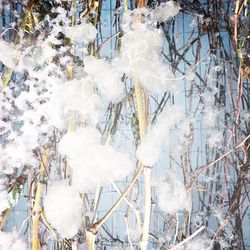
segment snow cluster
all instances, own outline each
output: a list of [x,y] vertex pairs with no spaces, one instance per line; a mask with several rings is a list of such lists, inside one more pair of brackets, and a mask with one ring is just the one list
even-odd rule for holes
[[223,133],[219,130],[217,129],[218,125],[217,125],[218,123],[220,112],[219,110],[212,106],[209,106],[204,109],[203,120],[205,124],[207,127],[207,141],[209,146],[212,147],[218,147],[220,146],[223,139]]
[[196,237],[183,246],[182,247],[178,247],[177,250],[202,250],[204,249],[209,250],[213,249],[213,244],[212,240],[207,237],[208,236],[202,235],[198,237]]
[[65,26],[63,30],[63,33],[74,42],[84,42],[82,43],[87,44],[90,42],[94,41],[96,37],[97,33],[97,31],[95,27],[90,23],[82,22],[81,24],[73,26]]
[[29,124],[25,124],[20,130],[20,126],[22,123],[22,119],[17,116],[17,100],[9,88],[0,86],[0,100],[1,98],[0,115],[1,119],[0,124],[0,138],[1,142],[0,149],[0,171],[5,174],[12,174],[15,168],[20,168],[25,162],[30,161],[32,153],[31,150],[33,150],[35,145],[37,145],[36,136],[37,132],[34,128],[33,130],[25,127]]
[[50,124],[55,126],[60,129],[64,128],[67,124],[68,119],[70,119],[70,114],[77,115],[81,121],[89,121],[93,124],[95,120],[98,120],[100,115],[103,111],[103,103],[100,97],[95,93],[93,83],[87,78],[84,79],[75,79],[68,81],[62,82],[58,82],[54,81],[54,84],[52,88],[50,100],[44,106],[43,110]]
[[3,173],[8,174],[12,174],[14,170],[14,168],[18,168],[22,166],[23,162],[25,159],[26,154],[25,151],[21,150],[21,148],[17,146],[17,145],[13,143],[8,143],[4,149],[3,150],[0,146],[0,171]]
[[[67,55],[68,47],[55,48],[50,44],[61,45],[58,35],[62,32],[74,42],[82,42],[86,45],[95,39],[97,32],[93,25],[84,21],[80,24],[70,27],[66,11],[62,8],[54,9],[58,16],[51,20],[51,32],[46,38],[38,37],[36,45],[26,46],[17,58],[17,49],[12,45],[2,40],[0,41],[1,55],[0,60],[6,65],[21,73],[28,72],[29,78],[24,82],[24,86],[16,89],[18,93],[14,100],[12,93],[7,93],[7,90],[0,92],[3,97],[2,115],[7,120],[13,122],[10,117],[13,113],[16,121],[19,125],[19,129],[12,131],[4,122],[5,140],[11,144],[3,148],[1,160],[4,164],[5,171],[10,173],[13,169],[28,162],[35,165],[33,150],[38,147],[45,144],[49,139],[54,128],[63,129],[67,128],[71,118],[76,121],[95,125],[99,120],[101,115],[107,106],[107,101],[118,102],[124,98],[124,84],[121,79],[124,73],[138,80],[147,89],[153,92],[162,92],[173,89],[175,84],[170,80],[173,76],[161,57],[161,52],[163,44],[163,39],[161,31],[151,24],[149,20],[144,23],[135,22],[135,13],[131,12],[125,18],[121,52],[113,61],[109,62],[89,56],[84,58],[84,70],[74,64],[75,77],[72,81],[67,80],[64,73],[68,64],[72,64],[72,59]],[[154,16],[160,15],[164,6],[159,6],[154,11]],[[58,56],[61,68],[50,59]],[[173,11],[168,16],[174,16],[176,6],[169,2]],[[13,151],[17,152],[13,157]],[[150,13],[149,9],[144,12]],[[40,27],[38,23],[37,30]],[[16,108],[18,108],[18,116]]]
[[220,95],[218,87],[218,82],[222,82],[222,74],[224,74],[223,69],[219,61],[219,64],[211,67],[209,74],[207,74],[207,87],[204,92],[201,96],[203,99],[203,106],[202,110],[203,116],[202,116],[204,124],[207,128],[207,143],[210,148],[215,147],[220,148],[222,147],[223,137],[224,137],[222,132],[220,129],[221,125],[219,123],[221,112],[223,109],[223,102],[219,104],[217,99]]
[[168,137],[170,133],[170,129],[178,122],[183,118],[184,114],[180,107],[177,106],[173,106],[167,109],[166,109],[158,116],[157,121],[149,130],[145,137],[138,148],[136,153],[138,158],[144,165],[149,166],[153,166],[158,160],[160,156],[161,151],[164,144],[168,143]]
[[219,111],[211,107],[207,107],[204,111],[204,115],[203,118],[204,122],[207,126],[212,127],[216,125],[218,120],[219,112]]
[[101,135],[96,129],[90,128],[81,128],[74,132],[70,132],[65,135],[62,139],[59,145],[59,150],[62,155],[66,155],[69,164],[73,171],[72,183],[80,192],[84,192],[92,187],[98,183],[106,183],[110,178],[116,180],[124,177],[129,174],[132,167],[129,157],[125,154],[117,151],[110,145],[103,145],[100,143],[101,139]]
[[[0,214],[5,210],[8,208],[9,208],[8,196],[7,189],[6,191],[4,187],[0,185]],[[1,221],[1,216],[0,219]]]
[[162,3],[156,8],[152,11],[152,15],[154,19],[158,22],[164,22],[171,18],[175,16],[179,13],[180,9],[181,9],[180,6],[179,2],[173,1],[169,1]]
[[[2,120],[0,124],[1,139],[4,145],[0,147],[0,173],[5,175],[15,173],[15,168],[21,168],[26,165],[36,167],[38,162],[34,153],[37,148],[44,149],[44,145],[52,142],[53,133],[58,130],[59,138],[58,152],[67,160],[68,167],[72,169],[72,186],[68,185],[66,181],[55,182],[50,185],[43,201],[46,217],[53,228],[55,228],[62,238],[71,238],[76,235],[82,224],[82,200],[78,192],[86,192],[98,183],[106,184],[109,179],[118,180],[128,175],[133,167],[130,158],[127,154],[117,151],[113,146],[102,144],[102,137],[96,126],[107,107],[109,102],[116,103],[122,101],[125,96],[125,87],[121,77],[125,74],[138,81],[147,90],[153,93],[161,93],[174,90],[175,86],[174,76],[161,55],[163,44],[163,35],[160,29],[156,29],[156,22],[162,22],[176,15],[180,9],[179,5],[170,0],[153,10],[146,9],[141,10],[147,17],[144,22],[136,22],[138,12],[129,12],[124,18],[123,28],[124,34],[121,40],[121,52],[111,61],[95,58],[91,56],[84,56],[84,68],[82,62],[74,63],[71,46],[62,46],[61,33],[71,40],[71,43],[84,43],[85,47],[96,38],[97,31],[93,25],[84,21],[74,26],[69,26],[70,21],[65,10],[61,8],[54,10],[58,15],[52,20],[48,20],[50,34],[37,36],[36,44],[21,44],[18,48],[0,39],[0,61],[9,68],[13,68],[20,80],[16,87],[10,80],[9,87],[0,86],[1,109],[0,114]],[[137,151],[137,157],[145,165],[154,165],[159,159],[162,145],[167,142],[170,131],[183,115],[182,111],[176,107],[172,107],[160,114],[157,121],[148,132]],[[162,180],[162,185],[156,188],[159,196],[160,206],[163,206],[161,201],[163,194],[168,195],[169,189],[173,190],[177,189],[178,201],[174,206],[170,199],[169,206],[162,208],[171,213],[187,207],[185,188],[170,176],[167,181]],[[23,250],[25,246],[15,233],[6,233],[0,232],[0,249]],[[6,189],[0,188],[0,213],[9,207]],[[65,134],[72,119],[80,127]],[[70,65],[74,76],[71,80],[65,73]],[[20,33],[20,40],[25,42],[24,35]],[[37,31],[41,28],[41,24],[37,24]]]
[[170,70],[161,55],[163,44],[163,36],[161,30],[151,26],[149,24],[145,23],[136,22],[133,17],[134,13],[132,12],[127,15],[123,24],[124,34],[121,40],[121,44],[120,61],[117,62],[121,64],[121,71],[122,71],[134,79],[137,79],[144,88],[154,93],[161,93],[167,91],[173,90],[175,86],[173,73]]
[[187,191],[186,190],[184,184],[176,178],[176,177],[173,173],[167,172],[162,176],[157,181],[155,185],[155,192],[158,199],[158,204],[161,209],[165,212],[170,214],[173,215],[177,212],[184,209],[189,210],[191,206],[191,198]]
[[15,46],[5,41],[0,38],[0,61],[9,68],[13,69],[15,68],[17,52]]
[[69,187],[65,181],[58,181],[60,182],[55,182],[50,186],[49,186],[47,194],[44,199],[44,206],[46,217],[51,225],[55,228],[62,238],[71,238],[77,233],[81,226],[82,222],[82,201],[77,191],[74,187],[70,186]]
[[222,142],[224,137],[223,138],[223,133],[217,129],[209,129],[208,132],[207,141],[209,146],[212,147],[216,147],[214,146],[220,147],[221,143]]
[[113,63],[109,63],[103,60],[97,59],[91,56],[89,56],[85,58],[85,69],[88,74],[91,78],[93,82],[97,86],[99,90],[107,99],[111,101],[116,102],[120,101],[124,96],[124,85],[122,81],[121,80],[122,75],[121,74],[117,69],[116,65]]
[[17,233],[15,232],[8,233],[0,231],[0,249],[3,250],[25,250],[27,249],[25,243],[19,238],[18,237]]
[[[63,20],[67,24],[66,12],[62,9],[58,8],[59,15],[53,20],[52,29],[50,35],[45,39],[38,40],[36,44],[26,47],[18,59],[17,63],[10,65],[9,60],[16,55],[16,51],[13,46],[2,40],[0,48],[6,51],[8,49],[9,57],[5,58],[5,54],[1,54],[0,60],[8,66],[14,67],[17,72],[23,73],[28,72],[29,78],[19,86],[12,87],[17,93],[14,99],[12,92],[7,88],[1,87],[0,98],[1,96],[1,115],[7,122],[1,122],[0,127],[4,134],[7,146],[1,149],[0,161],[3,162],[2,168],[5,169],[5,173],[13,171],[13,168],[18,167],[26,163],[36,166],[34,159],[33,150],[38,147],[47,143],[50,139],[54,128],[63,129],[67,128],[71,114],[82,121],[87,121],[91,123],[98,122],[100,114],[104,111],[105,105],[97,93],[95,84],[87,76],[87,72],[75,73],[75,79],[69,82],[65,75],[65,69],[51,61],[53,57],[58,56],[62,67],[66,67],[71,61],[70,57],[64,54],[70,49],[64,46],[60,49],[55,49],[51,44],[60,44],[58,37],[59,32],[62,32],[62,26],[58,24]],[[94,39],[96,34],[95,28],[90,24],[83,23],[72,33],[79,33],[79,29],[85,28],[83,32],[87,32],[84,37],[88,37],[88,39]],[[13,117],[18,124],[14,129],[8,122],[12,122]],[[77,66],[74,67],[77,71]]]

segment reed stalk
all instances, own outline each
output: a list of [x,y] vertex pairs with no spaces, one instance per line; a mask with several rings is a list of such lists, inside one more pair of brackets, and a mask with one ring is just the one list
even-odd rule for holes
[[[36,189],[36,191],[34,203],[32,211],[33,216],[32,219],[32,250],[38,250],[40,242],[39,241],[39,222],[41,214],[41,197],[42,189],[43,189],[41,181],[38,178]],[[47,148],[44,154],[41,158],[41,160],[39,172],[40,175],[45,175],[46,171],[46,167],[48,166],[48,154],[49,152]],[[40,155],[39,151],[37,150],[38,155]]]

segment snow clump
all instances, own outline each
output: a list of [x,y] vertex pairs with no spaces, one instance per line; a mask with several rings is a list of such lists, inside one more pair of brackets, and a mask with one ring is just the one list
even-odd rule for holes
[[158,22],[164,22],[173,17],[177,15],[179,12],[181,8],[179,3],[174,1],[168,1],[164,3],[162,3],[156,8],[152,11],[152,15],[154,19]]
[[51,225],[55,228],[62,238],[71,238],[77,233],[81,226],[82,222],[82,201],[78,193],[74,187],[70,186],[69,187],[65,181],[58,181],[60,182],[55,182],[50,186],[49,186],[47,194],[44,199],[44,206],[46,217]]
[[70,39],[75,42],[84,42],[82,43],[87,44],[90,42],[94,41],[96,37],[97,33],[97,31],[95,27],[90,23],[82,22],[81,24],[73,26],[65,26],[63,30],[63,33]]
[[80,192],[84,192],[88,190],[98,183],[106,183],[110,178],[116,180],[120,179],[128,175],[132,167],[129,157],[125,154],[117,151],[110,145],[103,145],[100,143],[101,139],[101,135],[96,129],[90,128],[81,128],[74,132],[70,132],[65,135],[62,139],[59,145],[59,150],[62,155],[66,155],[69,166],[73,169],[72,183]]
[[144,165],[149,166],[153,166],[158,160],[160,156],[161,151],[163,144],[167,142],[165,141],[167,140],[170,133],[170,129],[179,121],[183,118],[183,112],[180,108],[176,106],[173,106],[166,110],[165,110],[158,116],[157,121],[148,132],[143,140],[137,150],[137,156],[138,158]]
[[165,176],[159,178],[161,179],[157,181],[155,188],[156,188],[155,191],[158,199],[159,205],[160,208],[165,212],[172,215],[179,211],[184,209],[189,210],[191,205],[191,201],[190,197],[187,192],[183,183],[177,179],[175,175],[171,173],[166,173]]
[[174,76],[164,61],[163,56],[162,58],[161,53],[163,46],[163,38],[162,31],[151,26],[146,23],[140,23],[133,19],[133,12],[126,16],[123,26],[124,34],[121,40],[121,48],[120,57],[118,62],[116,62],[120,64],[120,71],[127,74],[135,80],[138,80],[143,87],[149,91],[155,93],[162,93],[162,92],[174,90],[175,84],[173,80]]
[[3,250],[25,250],[27,249],[25,244],[18,236],[16,232],[11,232],[9,233],[0,231],[0,249]]

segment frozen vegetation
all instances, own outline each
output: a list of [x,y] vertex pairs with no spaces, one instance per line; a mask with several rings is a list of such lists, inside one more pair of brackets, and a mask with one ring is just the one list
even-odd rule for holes
[[[209,32],[213,24],[201,13],[192,13],[190,22],[183,25],[193,29],[190,37],[186,43],[179,38],[181,30],[174,31],[175,21],[180,25],[178,16],[189,15],[191,11],[185,1],[173,1],[146,3],[139,1],[137,8],[126,1],[121,1],[115,12],[117,33],[110,27],[111,36],[103,40],[101,30],[103,26],[101,19],[102,8],[99,0],[92,3],[82,1],[24,1],[22,8],[23,16],[19,8],[15,9],[16,23],[10,24],[9,30],[2,28],[0,39],[0,60],[1,64],[0,101],[0,250],[49,249],[188,249],[197,250],[234,247],[238,244],[239,249],[245,249],[244,216],[249,213],[247,204],[249,183],[248,165],[249,161],[249,114],[244,99],[243,81],[247,81],[240,72],[237,77],[222,75],[228,73],[228,65],[220,66],[224,61],[215,54],[211,41],[201,40],[204,34],[215,35]],[[26,218],[14,228],[8,228],[8,217],[18,217],[14,210],[19,201],[25,199]],[[11,7],[6,1],[1,1],[1,12],[12,15]],[[115,52],[109,58],[107,44],[116,40]],[[197,25],[201,26],[202,35],[196,30]],[[230,83],[226,88],[221,78]],[[112,190],[111,198],[107,196],[107,190]],[[190,59],[196,50],[195,62]],[[239,72],[245,71],[241,63]],[[249,8],[242,3],[242,10]],[[196,40],[191,35],[198,33]],[[184,58],[188,50],[190,55]],[[218,33],[212,39],[217,39]]]

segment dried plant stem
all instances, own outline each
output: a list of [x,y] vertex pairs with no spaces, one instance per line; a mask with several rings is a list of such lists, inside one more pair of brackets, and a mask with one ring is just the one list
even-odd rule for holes
[[205,172],[208,169],[224,158],[226,157],[237,149],[241,147],[244,147],[245,142],[250,138],[250,134],[247,136],[246,136],[244,140],[243,140],[239,143],[233,148],[228,151],[213,161],[201,167],[196,170],[195,174],[191,180],[189,184],[186,185],[186,189],[188,190],[192,188],[192,186],[199,176]]
[[192,239],[206,228],[205,226],[201,226],[199,229],[187,238],[176,245],[169,250],[174,250],[179,248],[180,247],[184,245],[189,241]]
[[[151,214],[151,195],[152,197],[151,190],[151,170],[152,169],[143,167],[144,177],[144,190],[145,198],[144,196],[145,201],[144,206],[144,216],[143,229],[140,244],[140,248],[143,250],[147,249],[148,241],[149,230]],[[146,133],[147,124],[146,119],[146,112],[145,103],[143,103],[143,98],[141,86],[137,80],[135,80],[135,90],[137,107],[139,124],[140,134],[140,138],[143,139]]]
[[[141,229],[141,220],[139,210],[125,197],[124,199],[125,201],[132,210],[134,211],[136,218],[138,230],[140,233]],[[112,184],[115,189],[119,194],[120,195],[121,195],[121,191],[120,190],[114,182],[114,181],[110,179],[111,184]],[[127,217],[129,216],[126,216],[126,222],[128,223]]]
[[94,223],[94,224],[91,231],[92,231],[92,233],[96,234],[98,229],[102,226],[105,222],[112,214],[115,210],[121,203],[124,199],[133,186],[137,180],[138,178],[141,174],[143,170],[143,165],[140,164],[139,167],[129,185],[121,195],[116,202],[110,209],[98,222]]
[[[151,195],[152,197],[151,190],[151,170],[152,169],[143,167],[144,177],[144,202],[145,200],[144,207],[144,216],[143,229],[140,243],[140,247],[142,250],[146,250],[147,249],[149,233],[150,220],[151,216]],[[146,133],[147,125],[146,112],[147,110],[146,103],[143,103],[143,100],[142,89],[137,79],[136,78],[134,82],[135,90],[136,100],[138,116],[140,133],[140,139],[142,140],[144,137]],[[140,8],[144,7],[145,3],[144,0],[139,0],[138,5],[139,9]],[[139,23],[141,20],[141,15],[138,15],[137,20]]]
[[[144,187],[145,197],[144,218],[142,235],[141,239],[140,244],[141,249],[143,250],[147,249],[148,241],[149,230],[151,214],[151,195],[152,197],[151,190],[151,170],[150,168],[146,168],[142,165],[141,164],[141,168],[143,168],[144,176]],[[147,109],[145,103],[143,103],[143,98],[142,89],[137,79],[134,80],[134,81],[137,109],[139,124],[140,139],[142,140],[144,137],[146,133],[147,125],[147,121],[146,117]],[[138,4],[138,8],[142,8],[145,4],[144,0],[139,0]],[[141,22],[141,15],[137,15],[137,22]],[[125,2],[125,12],[127,9],[127,2]]]
[[[32,250],[38,250],[39,248],[39,222],[41,210],[41,196],[42,184],[39,179],[37,182],[36,190],[35,199],[32,211],[33,215],[32,222]],[[45,154],[41,157],[40,172],[41,175],[46,173],[46,167],[48,164],[48,149],[46,149]],[[40,157],[40,154],[38,150],[37,151],[37,152]]]
[[179,228],[179,216],[177,211],[176,216],[176,228],[174,238],[173,243],[174,245],[176,241],[178,236]]
[[10,213],[11,209],[9,208],[5,210],[4,214],[0,223],[0,232],[2,230]]
[[35,200],[33,208],[33,213],[32,226],[33,224],[32,231],[32,250],[38,250],[39,248],[39,224],[40,210],[40,206],[41,188],[41,184],[39,180],[37,184],[36,191]]
[[239,3],[240,5],[239,0],[236,0],[235,4],[234,19],[234,37],[235,45],[237,45],[238,29],[238,19],[239,5]]
[[72,20],[71,18],[72,24],[72,26],[74,26],[76,22],[76,0],[73,0],[72,2],[72,6],[74,13],[72,15]]
[[56,236],[56,233],[47,220],[45,216],[44,212],[45,211],[41,212],[41,218],[43,222],[50,232],[53,237],[56,238],[57,234]]
[[149,230],[151,214],[151,173],[151,169],[147,168],[144,168],[144,188],[145,196],[144,198],[145,200],[144,215],[143,230],[140,245],[140,246],[142,250],[147,249],[148,241]]
[[8,68],[6,71],[6,73],[2,80],[4,86],[7,86],[9,84],[14,71],[13,70],[13,69]]
[[131,250],[135,250],[134,249],[130,236],[129,228],[128,221],[128,219],[126,215],[124,219],[125,219],[126,230],[128,239],[128,240],[130,247]]
[[140,85],[137,79],[136,81],[135,79],[134,84],[135,88],[135,92],[137,108],[139,124],[140,136],[141,139],[143,139],[146,133],[146,122],[145,109],[143,103],[143,99],[142,90]]
[[100,183],[98,183],[96,189],[94,203],[94,213],[95,211],[94,222],[95,222],[97,218],[97,213],[96,213],[99,202],[102,189],[102,187],[101,187]]
[[94,250],[95,248],[95,234],[94,234],[91,232],[90,231],[86,231],[86,239],[87,249],[90,250]]
[[[96,189],[94,203],[94,211],[95,215],[94,216],[93,222],[94,224],[97,220],[97,209],[99,202],[101,194],[102,188],[100,184],[101,183],[98,183]],[[94,232],[87,231],[86,234],[87,249],[90,250],[95,250],[95,234],[92,233]],[[110,142],[112,135],[111,130],[110,128],[107,139],[105,144],[108,145]]]

